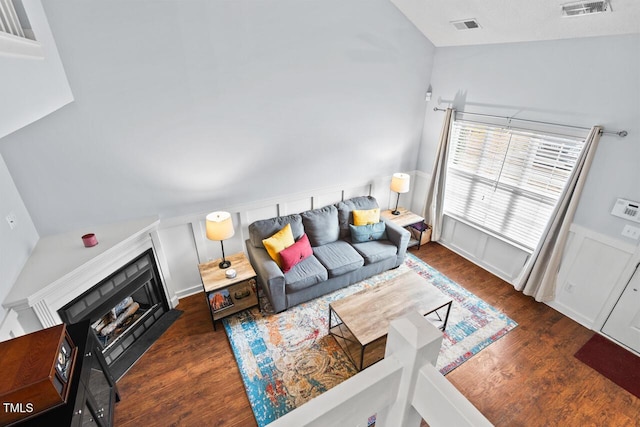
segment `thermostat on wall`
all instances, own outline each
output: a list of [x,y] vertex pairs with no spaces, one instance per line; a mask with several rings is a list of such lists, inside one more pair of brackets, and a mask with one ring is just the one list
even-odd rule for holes
[[640,203],[618,198],[611,212],[611,214],[627,220],[631,220],[636,222],[640,222]]

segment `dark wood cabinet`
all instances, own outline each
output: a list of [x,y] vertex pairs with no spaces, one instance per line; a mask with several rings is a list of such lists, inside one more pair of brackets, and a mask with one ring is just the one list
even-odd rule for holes
[[0,378],[0,400],[3,404],[0,408],[0,425],[9,425],[23,419],[47,411],[68,401],[71,375],[73,371],[77,350],[66,330],[65,325],[61,324],[0,343],[0,359],[3,369],[3,374]]
[[67,326],[67,330],[78,350],[67,403],[23,422],[17,425],[22,426],[68,426],[72,427],[89,426],[107,427],[113,425],[114,407],[119,398],[115,381],[101,352],[98,341],[92,332],[88,320],[79,323]]

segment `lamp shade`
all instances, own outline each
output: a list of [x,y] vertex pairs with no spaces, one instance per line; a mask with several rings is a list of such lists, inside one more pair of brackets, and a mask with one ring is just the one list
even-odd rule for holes
[[221,241],[229,238],[234,235],[234,231],[232,219],[230,213],[222,211],[212,212],[206,216],[206,234],[208,239],[217,241]]
[[399,193],[405,193],[409,191],[410,187],[410,175],[403,173],[395,173],[392,177],[390,188],[393,191]]

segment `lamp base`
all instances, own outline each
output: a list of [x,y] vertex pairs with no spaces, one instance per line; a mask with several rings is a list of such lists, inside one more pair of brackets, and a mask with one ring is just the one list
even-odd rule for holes
[[395,210],[391,212],[393,215],[400,215],[401,213],[400,211],[396,210]]
[[225,269],[230,267],[231,265],[230,261],[226,260],[224,260],[218,264],[220,269]]

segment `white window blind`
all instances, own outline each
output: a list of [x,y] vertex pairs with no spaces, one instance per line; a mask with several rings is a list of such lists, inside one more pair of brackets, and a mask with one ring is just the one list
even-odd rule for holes
[[488,123],[480,123],[468,120],[455,120],[452,124],[447,162],[447,169],[444,196],[443,212],[448,215],[516,244],[524,249],[531,251],[536,247],[573,169],[584,143],[585,135],[561,135],[538,130],[515,128]]

